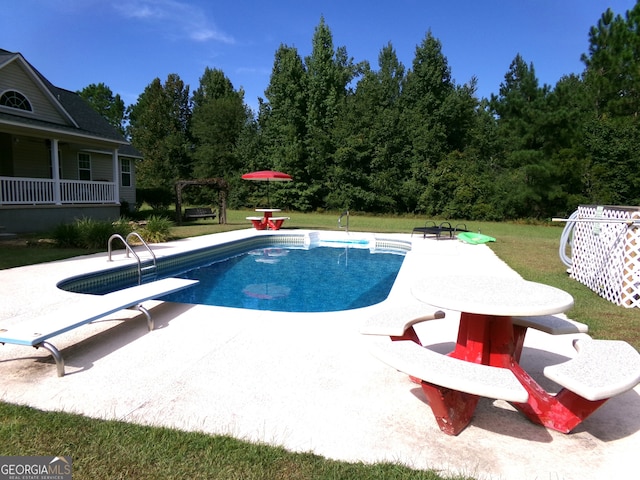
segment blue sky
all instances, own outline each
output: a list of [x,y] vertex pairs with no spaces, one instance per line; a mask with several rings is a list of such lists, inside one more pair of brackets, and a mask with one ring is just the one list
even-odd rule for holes
[[478,79],[478,96],[485,97],[497,92],[513,58],[520,53],[527,63],[533,63],[540,83],[554,85],[564,74],[581,73],[585,67],[579,57],[588,51],[588,32],[608,7],[621,14],[632,8],[636,0],[397,0],[390,2],[367,0],[289,0],[283,1],[147,0],[14,0],[0,12],[0,48],[20,53],[56,86],[75,91],[93,83],[104,83],[121,96],[127,105],[135,102],[146,86],[157,77],[164,82],[168,74],[175,73],[194,91],[206,67],[221,69],[236,88],[244,87],[246,103],[255,109],[268,84],[275,53],[280,44],[296,47],[302,57],[309,55],[314,30],[323,15],[333,35],[334,47],[344,46],[355,62],[367,60],[376,68],[380,50],[391,41],[401,62],[409,69],[417,46],[429,30],[440,40],[456,83],[466,83],[475,75]]

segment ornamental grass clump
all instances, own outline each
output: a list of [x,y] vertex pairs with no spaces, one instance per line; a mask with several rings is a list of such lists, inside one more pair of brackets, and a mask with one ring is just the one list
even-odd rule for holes
[[56,226],[52,233],[53,240],[54,240],[56,245],[61,248],[73,248],[79,246],[79,236],[78,229],[76,224],[60,224]]
[[84,217],[71,224],[61,224],[56,227],[53,232],[53,238],[58,246],[66,248],[72,248],[76,247],[83,248],[90,250],[102,249],[106,249],[111,235],[118,234],[125,237],[134,229],[126,219],[121,218],[115,222],[102,221]]
[[147,219],[146,224],[139,233],[146,242],[151,243],[155,243],[164,242],[170,239],[171,231],[174,224],[171,220],[163,216],[152,215]]

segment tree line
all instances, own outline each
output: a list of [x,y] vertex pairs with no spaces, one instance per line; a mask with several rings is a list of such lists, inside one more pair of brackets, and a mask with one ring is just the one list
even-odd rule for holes
[[[239,179],[244,172],[271,169],[289,173],[295,181],[271,189],[272,202],[282,208],[304,211],[348,209],[373,213],[414,213],[429,216],[483,220],[538,218],[570,214],[579,204],[640,205],[640,97],[640,1],[622,16],[608,9],[589,31],[588,53],[583,54],[584,72],[563,76],[553,87],[539,84],[534,67],[518,54],[511,63],[497,94],[478,99],[475,78],[464,84],[455,83],[440,41],[429,31],[416,49],[410,69],[400,62],[391,42],[381,49],[375,68],[367,61],[355,62],[344,47],[334,47],[331,30],[322,17],[313,34],[311,54],[303,59],[294,47],[281,44],[275,53],[270,81],[255,113],[244,102],[244,90],[235,88],[222,70],[206,68],[194,93],[175,73],[163,82],[156,77],[129,108],[105,84],[91,85],[79,93],[87,99],[144,154],[144,159],[137,164],[137,186],[163,192],[168,204],[173,201],[173,184],[180,179],[222,177],[232,186],[227,204],[232,208],[264,206],[264,187]],[[212,192],[193,192],[193,202],[212,202]]]

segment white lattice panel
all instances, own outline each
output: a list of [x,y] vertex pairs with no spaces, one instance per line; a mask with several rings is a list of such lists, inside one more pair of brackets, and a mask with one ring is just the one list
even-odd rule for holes
[[598,294],[616,304],[629,308],[640,308],[640,227],[622,222],[607,222],[607,219],[623,220],[640,219],[640,209],[613,207],[579,206],[578,211],[578,218],[601,218],[603,222],[576,222],[573,231],[572,262],[571,277],[586,285]]

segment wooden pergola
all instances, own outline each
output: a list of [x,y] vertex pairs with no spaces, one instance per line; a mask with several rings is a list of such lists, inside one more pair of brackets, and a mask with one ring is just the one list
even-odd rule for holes
[[226,180],[222,178],[207,178],[209,179],[186,180],[180,180],[175,183],[176,195],[176,207],[177,221],[179,225],[182,224],[182,192],[185,187],[192,186],[208,186],[218,190],[218,212],[217,216],[220,224],[227,224],[226,211],[227,195],[229,190],[229,186]]

